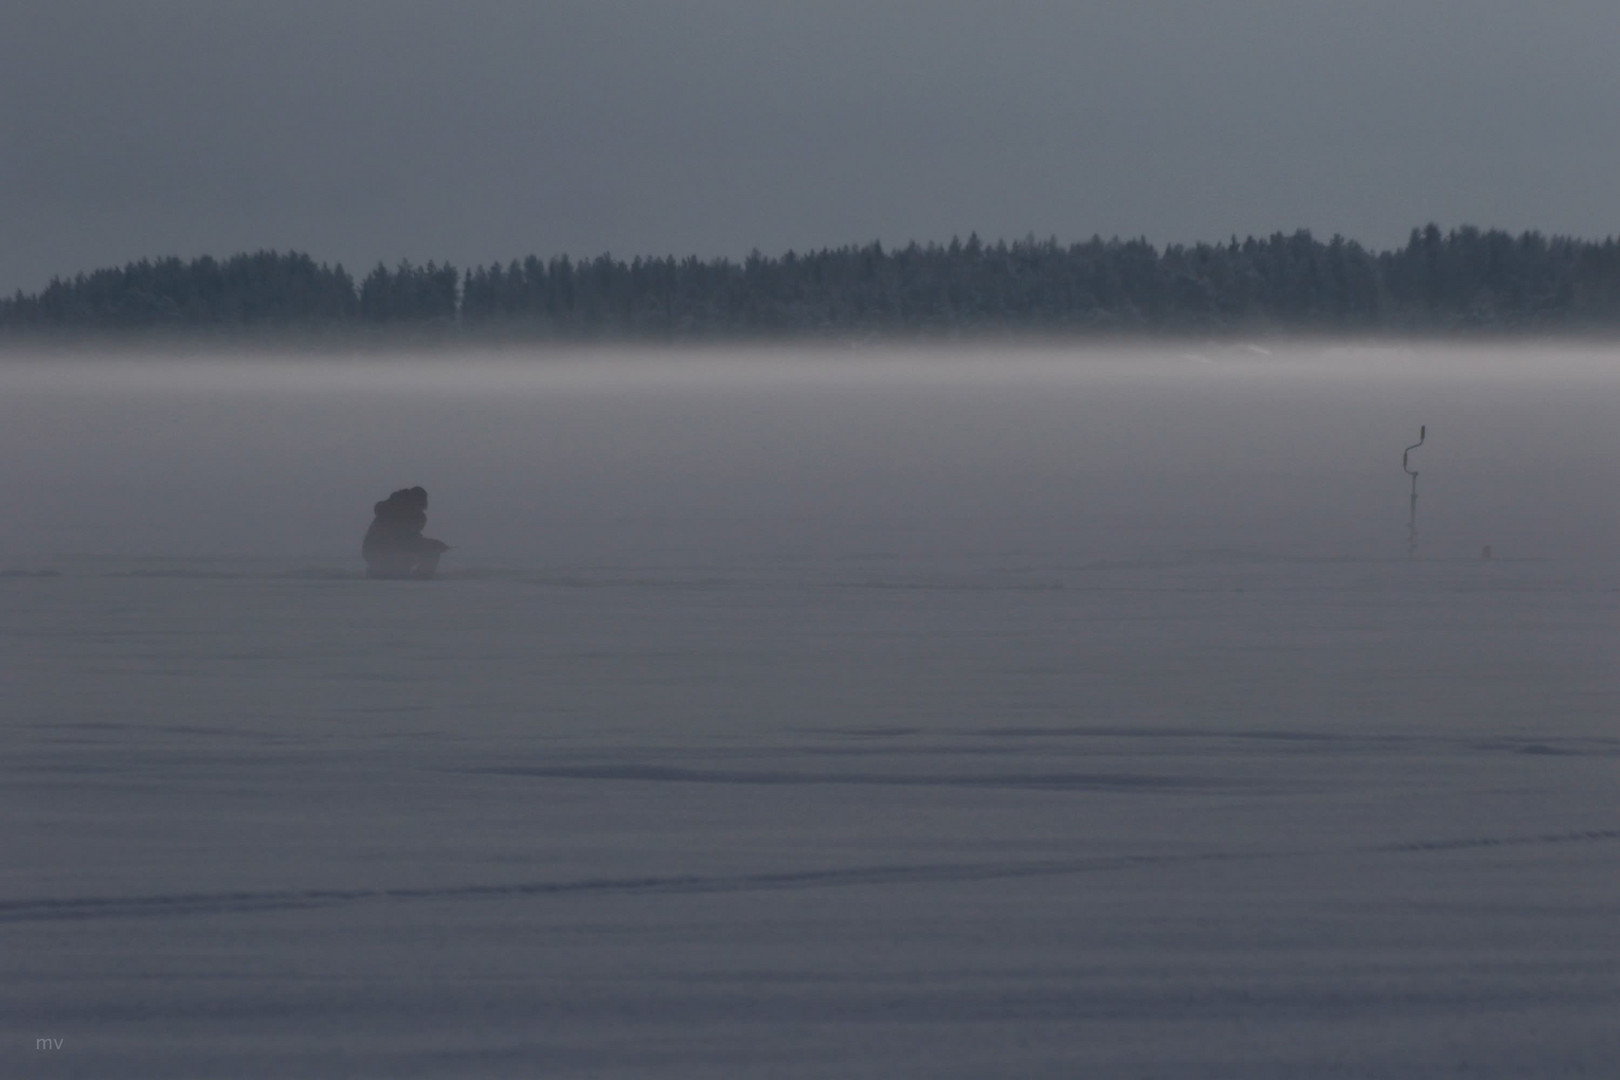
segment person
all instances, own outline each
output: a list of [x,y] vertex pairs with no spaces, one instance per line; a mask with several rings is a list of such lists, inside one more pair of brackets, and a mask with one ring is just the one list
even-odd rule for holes
[[387,499],[374,504],[374,518],[362,541],[362,556],[366,562],[368,578],[428,580],[434,576],[440,556],[450,547],[441,541],[422,536],[426,523],[427,493],[421,486],[393,491]]

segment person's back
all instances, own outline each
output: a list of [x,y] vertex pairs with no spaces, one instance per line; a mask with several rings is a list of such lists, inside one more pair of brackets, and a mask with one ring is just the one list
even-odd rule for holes
[[449,547],[443,542],[422,536],[426,523],[427,492],[419,486],[394,491],[388,498],[374,505],[374,518],[362,542],[362,557],[367,562],[367,577],[389,579],[430,579],[436,571],[439,558]]

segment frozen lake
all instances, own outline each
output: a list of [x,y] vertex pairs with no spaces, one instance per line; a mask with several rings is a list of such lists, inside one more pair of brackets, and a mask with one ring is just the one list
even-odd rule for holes
[[[1620,350],[1323,348],[1102,351],[1048,349],[457,357],[426,363],[84,359],[0,364],[0,678],[0,1019],[7,1076],[1610,1077],[1620,1056],[1620,547]],[[428,532],[455,545],[434,583],[364,581],[356,548],[375,499],[418,482],[431,492]],[[1414,558],[1400,453],[1427,424]]]

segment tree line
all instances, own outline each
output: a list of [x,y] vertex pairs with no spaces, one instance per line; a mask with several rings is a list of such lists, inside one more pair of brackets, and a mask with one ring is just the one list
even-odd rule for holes
[[979,238],[888,249],[877,243],[747,259],[530,257],[461,271],[446,263],[378,265],[361,280],[301,253],[258,252],[221,260],[162,258],[55,279],[39,292],[0,299],[0,331],[17,337],[127,332],[402,331],[471,338],[557,340],[959,335],[1007,332],[1066,334],[1208,334],[1286,332],[1596,332],[1620,330],[1620,242],[1429,225],[1392,250],[1374,251],[1338,236],[1324,242],[1305,231],[1211,244],[1156,246],[1144,240],[982,242]]

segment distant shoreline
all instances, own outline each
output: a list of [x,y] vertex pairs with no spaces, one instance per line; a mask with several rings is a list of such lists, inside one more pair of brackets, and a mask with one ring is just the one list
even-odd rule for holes
[[1341,353],[1362,356],[1369,361],[1422,371],[1435,360],[1462,361],[1472,357],[1500,371],[1536,368],[1538,359],[1583,355],[1591,363],[1620,373],[1620,333],[1498,333],[1488,334],[1413,335],[1391,334],[1122,335],[1106,337],[1063,337],[1030,334],[945,338],[767,339],[654,342],[626,340],[538,341],[377,335],[312,339],[299,336],[110,335],[0,340],[0,376],[81,370],[111,377],[120,370],[163,369],[308,366],[359,371],[495,368],[515,372],[528,368],[606,369],[628,364],[647,372],[720,363],[738,375],[755,368],[783,373],[799,368],[810,373],[831,365],[848,371],[910,365],[910,370],[1036,365],[1056,368],[1099,361],[1127,365],[1186,361],[1190,365],[1292,368]]
[[876,244],[737,261],[664,258],[525,259],[464,270],[445,264],[378,266],[357,282],[345,269],[297,252],[148,260],[53,280],[40,292],[0,299],[0,349],[135,343],[149,347],[262,345],[311,351],[500,346],[931,343],[1205,341],[1309,337],[1424,340],[1607,339],[1620,335],[1620,243],[1429,225],[1396,250],[1374,251],[1339,237],[1323,242],[1305,231],[1213,244],[1155,246],[1143,240],[981,242],[978,238],[887,250]]
[[892,334],[656,339],[632,337],[579,339],[500,337],[448,333],[342,332],[314,335],[293,330],[222,333],[90,332],[37,335],[0,333],[0,364],[50,359],[186,360],[243,359],[430,360],[441,357],[486,354],[493,359],[528,360],[609,358],[631,354],[678,357],[736,353],[820,353],[855,357],[865,353],[915,350],[932,352],[1141,350],[1258,349],[1365,348],[1369,350],[1448,347],[1508,348],[1541,345],[1575,349],[1620,347],[1620,327],[1579,330],[1313,333],[1274,328],[1258,331],[1196,334],[1145,331],[1132,333],[1062,335],[1037,332],[1004,331],[954,335]]

